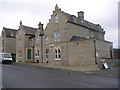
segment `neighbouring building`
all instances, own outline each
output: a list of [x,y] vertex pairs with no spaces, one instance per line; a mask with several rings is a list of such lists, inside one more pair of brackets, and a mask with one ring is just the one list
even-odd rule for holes
[[34,46],[35,32],[37,29],[35,28],[30,27],[22,25],[22,23],[20,20],[20,25],[18,31],[16,35],[16,55],[17,53],[16,57],[16,61],[25,61],[25,62],[29,61],[33,61],[34,59]]
[[116,48],[113,49],[114,53],[114,58],[116,59],[120,59],[120,49],[114,49]]
[[1,35],[0,38],[0,53],[2,53],[2,44]]
[[16,54],[16,36],[17,30],[3,27],[1,35],[2,45],[2,52],[5,53],[11,53],[14,60],[15,60]]

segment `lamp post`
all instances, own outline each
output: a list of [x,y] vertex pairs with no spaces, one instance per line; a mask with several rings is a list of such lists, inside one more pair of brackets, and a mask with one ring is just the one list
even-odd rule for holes
[[44,35],[43,24],[42,25],[40,21],[38,25],[38,30],[40,30],[40,34],[39,35],[41,38],[41,60],[43,64],[43,43],[42,39],[44,38],[42,38]]

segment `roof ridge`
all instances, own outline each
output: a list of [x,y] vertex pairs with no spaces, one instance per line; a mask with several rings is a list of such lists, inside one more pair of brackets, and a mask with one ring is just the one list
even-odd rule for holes
[[38,29],[33,27],[23,25],[21,26],[25,27],[34,29]]
[[15,29],[3,27],[3,29],[12,30],[18,31],[16,30],[18,29]]

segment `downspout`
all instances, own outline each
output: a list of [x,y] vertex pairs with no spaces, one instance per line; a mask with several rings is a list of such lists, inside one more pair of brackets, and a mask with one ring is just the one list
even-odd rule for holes
[[68,56],[68,42],[66,43],[67,45],[66,44],[67,47],[67,65],[69,65]]
[[97,62],[96,51],[96,41],[94,39],[94,46],[95,58],[95,63],[98,64]]
[[42,35],[41,38],[41,58],[43,64],[43,48],[42,39]]

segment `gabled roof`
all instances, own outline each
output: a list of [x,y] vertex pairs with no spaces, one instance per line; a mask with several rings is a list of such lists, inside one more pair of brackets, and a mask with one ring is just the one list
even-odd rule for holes
[[12,29],[3,27],[3,29],[5,33],[6,37],[11,37],[15,38],[16,36],[17,30],[16,29]]
[[73,36],[70,41],[72,41],[83,40],[87,38],[77,36]]
[[73,24],[81,26],[95,31],[100,32],[105,34],[105,30],[104,32],[103,30],[99,24],[94,24],[86,20],[82,19],[81,19],[78,17],[77,17],[74,15],[69,14],[63,11],[61,11],[61,9],[56,9],[59,10],[65,15],[66,15],[68,19],[67,18],[67,22]]
[[35,35],[35,30],[36,32],[37,28],[30,27],[22,25],[25,31],[25,34],[31,35]]

